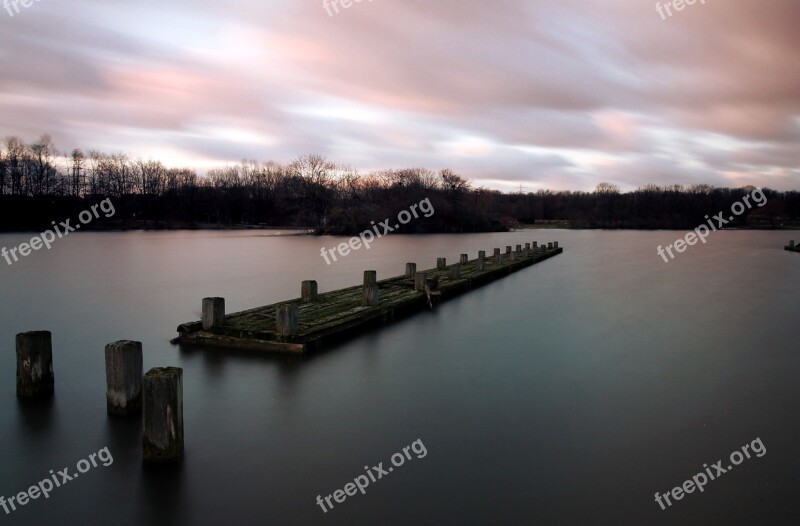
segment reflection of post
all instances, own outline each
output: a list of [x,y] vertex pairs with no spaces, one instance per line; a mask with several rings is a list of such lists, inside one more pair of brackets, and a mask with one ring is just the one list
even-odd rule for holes
[[174,462],[180,459],[183,453],[184,446],[182,368],[167,367],[165,368],[154,368],[147,372],[144,378],[144,430],[142,438],[143,460],[146,463]]
[[16,334],[17,375],[17,396],[27,398],[51,395],[54,390],[54,378],[52,358],[52,334],[48,331],[36,331],[32,332]]

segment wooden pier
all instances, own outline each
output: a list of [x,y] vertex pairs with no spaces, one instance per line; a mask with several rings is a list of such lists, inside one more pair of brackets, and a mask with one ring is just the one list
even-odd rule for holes
[[513,252],[509,246],[503,255],[498,248],[490,258],[482,250],[473,261],[466,254],[462,254],[459,262],[448,266],[444,258],[439,258],[436,268],[418,272],[414,263],[407,263],[405,275],[378,281],[375,271],[366,271],[362,285],[324,293],[317,293],[317,283],[313,281],[302,282],[302,298],[225,315],[223,298],[207,298],[203,300],[202,320],[180,325],[174,343],[254,350],[270,352],[300,354],[364,330],[391,322],[397,318],[435,307],[441,302],[564,252],[557,242],[540,245],[535,242],[522,248],[519,244]]

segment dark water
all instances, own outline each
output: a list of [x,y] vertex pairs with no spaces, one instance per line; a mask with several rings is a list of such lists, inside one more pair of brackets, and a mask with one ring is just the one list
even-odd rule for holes
[[[720,232],[665,265],[654,248],[676,240],[678,232],[542,231],[507,234],[386,238],[327,267],[318,252],[323,241],[330,247],[339,240],[211,232],[75,234],[11,267],[0,265],[0,438],[0,493],[7,498],[44,478],[107,446],[115,462],[88,473],[0,519],[5,524],[189,525],[336,524],[796,524],[800,516],[800,354],[799,342],[800,255],[781,250],[792,234],[776,232]],[[196,319],[203,296],[225,296],[229,312],[297,296],[302,279],[318,279],[322,291],[359,283],[363,269],[376,269],[381,277],[401,274],[406,260],[432,267],[438,257],[533,241],[560,240],[566,253],[401,323],[354,339],[327,353],[303,360],[169,346],[177,324]],[[136,339],[144,342],[145,368],[172,364],[184,368],[186,458],[178,470],[148,470],[141,468],[138,424],[105,416],[103,345],[117,339]],[[53,331],[56,395],[49,405],[20,405],[15,396],[14,333],[37,329]],[[703,469],[759,437],[767,455],[752,458],[664,511],[653,500]],[[419,438],[428,450],[325,514],[315,503],[360,475]],[[15,246],[27,236],[2,235],[0,245]]]

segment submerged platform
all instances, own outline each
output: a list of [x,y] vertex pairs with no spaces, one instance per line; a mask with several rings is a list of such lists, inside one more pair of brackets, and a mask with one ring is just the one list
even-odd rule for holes
[[203,303],[203,320],[180,325],[175,343],[255,350],[268,352],[301,354],[413,313],[433,308],[439,303],[562,253],[563,249],[556,242],[538,248],[534,242],[533,247],[522,249],[520,245],[512,252],[509,246],[503,255],[496,248],[493,255],[486,257],[482,251],[477,259],[470,260],[463,254],[459,263],[449,266],[440,258],[436,268],[417,272],[414,264],[407,264],[405,275],[378,281],[372,271],[365,272],[365,284],[318,294],[316,282],[303,282],[303,297],[287,301],[230,314],[224,314],[224,300],[220,298],[207,298]]

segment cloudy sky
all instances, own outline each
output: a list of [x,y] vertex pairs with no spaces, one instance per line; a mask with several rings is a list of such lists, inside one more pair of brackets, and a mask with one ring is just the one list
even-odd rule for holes
[[321,0],[184,0],[123,2],[118,0],[37,0],[29,8],[8,6],[0,12],[0,136],[17,135],[28,141],[49,132],[58,148],[118,152],[200,170],[244,159],[285,162],[310,152],[362,170],[409,167],[451,168],[482,186],[500,189],[590,189],[603,180],[630,189],[646,184],[703,183],[721,186],[759,185],[780,189],[800,189],[800,3],[796,0],[704,0],[662,19],[652,0],[367,0],[327,12]]

